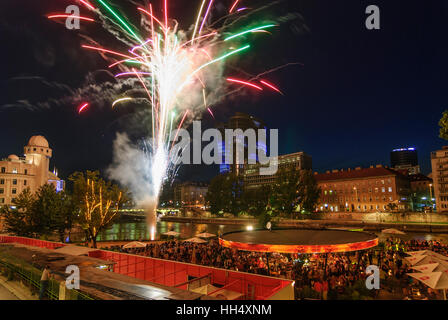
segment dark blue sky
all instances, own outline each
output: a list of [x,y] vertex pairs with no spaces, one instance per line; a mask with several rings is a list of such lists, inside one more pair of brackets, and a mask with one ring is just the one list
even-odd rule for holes
[[[224,121],[235,112],[242,111],[264,119],[270,128],[279,128],[281,153],[304,151],[313,156],[313,167],[317,171],[382,163],[389,166],[389,154],[392,149],[400,147],[417,147],[419,154],[419,160],[424,173],[430,173],[430,152],[439,148],[446,143],[438,137],[438,121],[448,104],[448,1],[440,0],[422,1],[298,0],[283,2],[264,13],[267,17],[282,16],[289,12],[299,12],[303,17],[303,23],[296,19],[282,25],[269,37],[254,41],[252,52],[238,62],[240,67],[253,73],[285,63],[298,62],[304,64],[290,66],[265,77],[283,89],[284,96],[269,92],[258,94],[247,93],[224,101],[213,109],[217,120]],[[79,48],[81,41],[77,34],[45,18],[45,14],[52,11],[63,12],[66,5],[76,1],[27,1],[2,0],[0,4],[0,38],[2,45],[2,79],[0,83],[0,155],[22,154],[23,146],[31,135],[41,134],[47,137],[54,151],[53,162],[64,176],[75,170],[104,169],[112,162],[112,142],[116,132],[128,130],[121,120],[127,116],[126,112],[93,107],[81,116],[76,114],[77,100],[62,106],[32,111],[21,106],[20,100],[27,100],[30,105],[64,95],[66,90],[44,83],[63,83],[73,88],[80,86],[88,71],[104,68],[106,64],[96,55]],[[378,5],[381,11],[381,30],[370,31],[365,28],[365,8],[372,3]],[[199,180],[208,178],[216,172],[211,169],[184,167],[182,173],[185,179]],[[172,1],[172,12],[180,20],[184,19],[185,12],[191,9],[187,1]],[[204,114],[207,125],[214,126],[208,114]],[[38,81],[28,78],[41,77]]]

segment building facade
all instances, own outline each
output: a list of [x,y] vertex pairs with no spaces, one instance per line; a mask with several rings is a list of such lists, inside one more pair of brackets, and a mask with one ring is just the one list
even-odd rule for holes
[[[321,190],[321,195],[318,205],[318,210],[325,212],[381,212],[390,211],[391,206],[398,210],[406,210],[410,208],[410,182],[406,175],[389,168],[378,165],[376,167],[364,168],[359,167],[354,169],[333,170],[321,174],[315,173],[316,180]],[[388,206],[390,203],[395,205]]]
[[[250,148],[248,146],[247,139],[246,139],[240,143],[244,143],[244,159],[237,159],[236,145],[237,137],[234,137],[233,143],[234,149],[232,153],[233,157],[232,164],[225,164],[225,130],[230,129],[235,130],[240,128],[243,132],[249,129],[253,129],[257,132],[258,129],[265,129],[266,127],[262,120],[241,112],[238,112],[227,121],[229,122],[218,125],[218,128],[221,132],[223,139],[222,144],[220,147],[220,152],[223,160],[220,166],[220,173],[226,173],[231,172],[237,175],[241,174],[243,169],[244,164],[238,164],[238,162],[243,163],[247,163],[248,159],[252,159],[257,160],[257,154],[249,153]],[[265,145],[261,145],[257,136],[255,153],[260,149],[264,150],[265,153],[268,147]]]
[[29,139],[28,143],[24,148],[24,157],[19,157],[16,155],[9,155],[7,158],[0,161],[0,205],[12,205],[14,200],[24,189],[29,188],[33,194],[40,187],[45,184],[53,184],[58,192],[64,189],[64,181],[57,177],[57,172],[49,172],[49,163],[52,156],[52,150],[49,146],[48,141],[42,136],[34,136]]
[[412,196],[412,211],[425,211],[427,207],[432,207],[430,208],[435,209],[435,201],[433,184],[433,180],[427,176],[420,173],[418,174],[409,175],[410,184]]
[[204,206],[206,201],[205,202],[205,197],[208,190],[208,185],[204,183],[184,182],[174,186],[174,198],[173,200],[176,206]]
[[448,212],[448,146],[444,146],[441,150],[438,150],[431,153],[431,157],[432,175],[434,191],[434,197],[435,199],[437,212]]
[[391,168],[399,170],[403,169],[407,170],[410,175],[416,174],[420,174],[420,167],[418,163],[418,151],[414,148],[402,148],[398,149],[394,149],[390,154]]
[[[243,167],[243,174],[244,188],[258,188],[265,185],[272,185],[276,182],[277,174],[271,175],[260,175],[260,171],[261,163],[255,164],[245,164]],[[298,152],[290,154],[282,155],[278,156],[276,160],[272,160],[277,162],[278,170],[277,172],[284,169],[306,170],[312,170],[312,157],[307,154],[303,152]]]

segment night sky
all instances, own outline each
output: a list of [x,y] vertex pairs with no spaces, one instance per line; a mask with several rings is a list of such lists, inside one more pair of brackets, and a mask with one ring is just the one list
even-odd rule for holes
[[[393,148],[417,147],[423,173],[430,173],[430,152],[448,143],[438,137],[438,122],[444,110],[448,108],[448,0],[417,1],[299,0],[282,2],[258,14],[257,18],[269,18],[294,13],[296,18],[275,29],[272,36],[256,35],[251,41],[253,47],[250,52],[238,59],[238,67],[255,74],[282,64],[298,62],[302,65],[291,65],[265,77],[282,89],[284,96],[268,91],[259,94],[248,89],[212,107],[217,121],[225,121],[237,111],[251,114],[264,120],[269,128],[279,128],[280,154],[303,151],[313,156],[313,169],[317,171],[380,164],[390,165],[389,154]],[[80,98],[64,99],[70,91],[82,86],[88,73],[107,68],[108,64],[97,53],[79,48],[85,41],[78,34],[87,34],[106,46],[118,49],[114,40],[94,25],[81,22],[81,31],[67,30],[63,24],[48,20],[45,14],[65,11],[66,6],[77,1],[47,0],[1,0],[0,5],[0,28],[2,76],[0,83],[0,157],[23,153],[23,147],[32,135],[45,135],[53,151],[52,165],[56,166],[63,178],[76,170],[106,169],[112,161],[112,145],[116,132],[129,132],[137,138],[140,130],[129,124],[136,111],[131,107],[113,110],[109,107],[92,105],[85,113],[77,114]],[[170,0],[170,14],[188,26],[193,23],[193,15],[200,1]],[[181,178],[185,180],[207,180],[218,172],[215,167],[192,166],[181,168]],[[365,8],[372,3],[381,9],[381,30],[368,31],[365,26]],[[120,8],[134,21],[138,22],[135,7],[125,5]],[[241,6],[255,7],[268,1],[241,0]],[[206,111],[203,115],[204,126],[214,126],[214,121]],[[106,81],[104,72],[95,72],[96,81]],[[237,71],[228,69],[226,74],[234,76]],[[232,1],[215,0],[228,6]],[[83,8],[84,15],[95,16]]]

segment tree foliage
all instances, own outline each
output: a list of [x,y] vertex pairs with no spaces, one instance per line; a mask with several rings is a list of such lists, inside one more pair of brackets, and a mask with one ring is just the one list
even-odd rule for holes
[[211,213],[219,215],[226,212],[236,215],[242,210],[244,205],[242,200],[243,188],[243,184],[242,179],[230,173],[229,173],[219,175],[212,179],[206,195],[206,200],[209,204]]
[[79,208],[79,212],[78,221],[90,240],[92,241],[93,247],[96,247],[96,239],[100,231],[104,229],[112,223],[117,216],[118,211],[128,199],[127,193],[119,188],[116,184],[106,181],[99,177],[99,171],[87,171],[86,173],[78,172],[73,173],[68,179],[73,182],[73,199]]
[[439,122],[440,129],[439,130],[439,137],[443,139],[448,140],[448,110],[446,110],[445,112],[444,110],[442,117]]
[[46,237],[50,236],[56,232],[60,241],[64,241],[65,234],[71,229],[76,211],[70,197],[64,192],[56,192],[54,186],[49,184],[45,184],[38,189],[33,195],[29,188],[24,189],[16,198],[12,207],[4,206],[0,212],[5,219],[7,231],[17,235],[31,237]]

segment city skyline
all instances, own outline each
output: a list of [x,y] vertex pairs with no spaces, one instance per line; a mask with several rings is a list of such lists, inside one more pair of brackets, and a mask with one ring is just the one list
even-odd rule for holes
[[[268,92],[258,95],[248,90],[243,94],[225,101],[212,110],[217,122],[205,111],[203,115],[204,126],[212,127],[218,122],[224,122],[236,112],[244,112],[264,120],[269,128],[279,128],[279,155],[302,151],[313,156],[313,170],[323,172],[327,170],[380,164],[389,165],[389,152],[396,148],[415,147],[419,152],[419,162],[424,174],[430,173],[430,153],[447,143],[438,137],[438,122],[446,105],[445,95],[447,62],[445,58],[448,47],[444,38],[446,28],[442,23],[448,12],[447,4],[442,1],[435,1],[424,8],[433,14],[420,17],[420,1],[412,1],[405,7],[383,1],[377,1],[383,13],[381,30],[368,31],[364,25],[365,5],[355,2],[342,6],[304,1],[299,4],[284,1],[276,10],[281,14],[288,12],[300,14],[303,18],[296,18],[283,26],[280,35],[269,40],[265,45],[259,44],[261,51],[271,45],[277,46],[279,54],[273,54],[271,65],[299,62],[303,65],[292,65],[271,74],[270,79],[281,87],[284,96]],[[95,105],[81,115],[77,114],[78,103],[68,101],[64,106],[37,107],[37,103],[62,96],[67,92],[57,82],[76,89],[84,81],[88,70],[102,69],[106,66],[100,57],[84,55],[79,46],[80,40],[76,33],[65,30],[44,17],[50,8],[55,9],[48,0],[38,6],[33,4],[19,11],[15,3],[2,3],[3,9],[2,37],[7,46],[4,59],[11,62],[2,81],[0,117],[7,120],[0,128],[2,139],[0,154],[20,153],[20,148],[30,136],[39,134],[45,136],[53,146],[61,176],[66,176],[75,170],[96,169],[104,170],[112,163],[112,145],[116,132],[128,131],[125,120],[129,116],[125,108],[117,111]],[[189,166],[184,180],[200,175],[205,180],[212,178],[215,168],[202,169]],[[72,54],[68,64],[62,58],[68,49]],[[182,10],[182,4],[173,8],[174,15]],[[259,60],[266,61],[270,56],[262,52]],[[257,62],[247,64],[249,69],[255,69]],[[411,22],[418,18],[421,23],[416,25]],[[56,35],[51,37],[43,37],[43,33]],[[41,43],[37,47],[34,41],[38,38]],[[95,77],[103,77],[100,71]],[[19,26],[12,21],[21,21]]]

